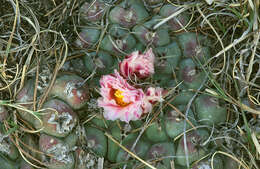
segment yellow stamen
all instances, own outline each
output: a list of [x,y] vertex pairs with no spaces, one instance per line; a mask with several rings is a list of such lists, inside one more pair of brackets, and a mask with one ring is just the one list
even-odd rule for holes
[[116,98],[114,98],[117,104],[121,106],[125,106],[129,104],[129,103],[124,102],[123,100],[124,96],[122,94],[123,92],[117,89],[116,91],[115,89],[114,96]]

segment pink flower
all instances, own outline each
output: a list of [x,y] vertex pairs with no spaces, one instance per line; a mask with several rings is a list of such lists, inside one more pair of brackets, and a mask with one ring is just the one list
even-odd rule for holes
[[149,87],[146,92],[146,98],[149,102],[153,103],[157,102],[161,102],[165,99],[163,99],[164,90],[162,88],[158,87],[154,88],[155,87]]
[[147,111],[146,107],[143,107],[145,99],[145,95],[142,89],[137,89],[134,87],[128,84],[126,80],[115,70],[115,73],[111,75],[107,75],[103,76],[100,80],[101,90],[100,88],[100,93],[102,97],[98,99],[98,106],[103,107],[104,111],[104,117],[109,120],[114,120],[119,119],[128,123],[131,120],[136,120],[140,118],[142,114],[146,112]]
[[165,92],[162,88],[158,87],[154,88],[155,87],[149,87],[146,92],[145,97],[145,101],[143,103],[144,110],[145,108],[147,113],[148,112],[152,111],[152,106],[157,102],[162,102],[164,100],[163,97],[163,96]]
[[119,65],[120,73],[123,77],[127,78],[132,76],[135,75],[139,78],[146,78],[150,76],[150,75],[154,73],[154,63],[155,57],[153,53],[151,47],[148,51],[143,54],[141,54],[137,51],[136,51],[132,53],[123,60]]

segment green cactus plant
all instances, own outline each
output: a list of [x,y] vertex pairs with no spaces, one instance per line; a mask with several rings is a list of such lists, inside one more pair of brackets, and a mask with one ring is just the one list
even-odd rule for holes
[[196,65],[191,58],[187,58],[182,60],[181,61],[179,65],[179,69],[178,76],[181,83],[182,81],[182,84],[180,86],[181,88],[186,89],[192,89],[197,90],[201,85],[207,77],[205,72],[203,71],[199,72],[197,69]]
[[[26,109],[30,109],[29,110],[32,108],[32,104],[34,96],[34,92],[35,86],[34,79],[31,79],[27,80],[23,88],[20,90],[16,96],[16,102],[18,103]],[[24,120],[28,122],[33,126],[35,122],[36,123],[40,121],[31,113],[21,109],[18,109],[19,116]]]
[[[134,149],[134,153],[141,158],[144,158],[150,146],[150,143],[142,140],[139,140]],[[126,161],[126,156],[127,158],[128,153],[122,149],[120,149],[117,155],[116,162],[118,163],[127,164],[128,168],[134,167],[133,166],[136,161],[129,161],[131,160]],[[124,145],[129,151],[136,140],[137,136],[137,133],[132,133],[127,136],[127,137],[123,139],[122,143],[123,147]]]
[[143,0],[145,7],[151,8],[155,8],[163,4],[164,0]]
[[136,44],[136,41],[132,34],[127,34],[126,36],[120,37],[113,37],[109,35],[106,35],[102,41],[101,40],[100,48],[114,55],[122,54],[122,52],[128,53],[133,49]]
[[78,121],[78,117],[77,115],[67,104],[60,100],[56,99],[52,99],[43,104],[43,108],[46,109],[41,115],[42,125],[43,125],[42,127],[40,123],[34,126],[38,129],[42,129],[43,132],[57,137],[64,137],[68,135],[73,129],[77,123]]
[[194,92],[187,90],[183,90],[176,96],[175,96],[174,100],[170,103],[175,106],[182,105],[187,105],[192,97],[193,97],[194,93]]
[[192,58],[197,61],[197,59],[202,63],[206,62],[210,57],[211,56],[209,48],[210,42],[207,38],[207,37],[201,35],[197,35],[196,33],[187,32],[185,33],[179,34],[177,37],[179,44],[183,52],[183,56],[185,57]]
[[[203,168],[207,169],[205,168],[209,169],[223,169],[224,168],[223,163],[223,161],[220,155],[216,155],[215,157],[214,155],[213,164],[213,168],[212,168],[211,163],[212,158],[211,160],[211,158],[205,159],[193,165],[191,169],[203,169],[201,168],[205,169]],[[228,169],[230,169],[229,167]]]
[[116,23],[121,25],[121,26],[130,28],[139,23],[143,20],[149,16],[148,12],[147,12],[142,3],[143,2],[132,0],[124,0],[124,1],[112,9],[109,14],[109,18],[112,23]]
[[97,28],[85,28],[83,29],[82,29],[78,35],[77,39],[75,40],[74,45],[78,48],[90,48],[94,46],[97,42],[99,40],[101,31]]
[[[180,134],[184,132],[185,132],[184,129],[185,124],[183,123],[186,123],[186,130],[190,129],[192,127],[190,123],[187,122],[183,116],[182,116],[176,111],[172,109],[165,114],[164,119],[165,128],[166,132],[169,137],[174,138]],[[187,119],[193,124],[195,124],[195,118],[193,113],[191,109],[189,109]],[[186,106],[184,105],[180,105],[176,107],[185,117]]]
[[94,0],[91,2],[85,2],[80,8],[79,13],[82,20],[87,23],[90,22],[96,22],[101,20],[105,13],[107,5],[106,7],[106,5],[103,1],[99,0]]
[[[108,151],[107,156],[108,160],[112,162],[116,162],[117,155],[120,148],[117,144],[112,141],[113,140],[108,139]],[[113,124],[115,125],[111,126],[110,131],[112,136],[119,142],[123,141],[122,140],[121,131],[117,124]]]
[[202,94],[196,98],[194,104],[195,102],[195,108],[197,117],[201,124],[214,125],[212,124],[217,125],[220,123],[221,123],[225,122],[227,115],[227,111],[225,107],[221,106],[220,107],[219,101],[217,98],[204,94]]
[[9,113],[5,106],[0,105],[0,122],[2,122],[8,118],[9,114]]
[[16,147],[11,140],[9,131],[7,131],[2,123],[0,123],[0,153],[4,155],[10,159],[11,160],[16,160],[18,158],[19,154],[19,153]]
[[41,152],[47,153],[42,157],[43,159],[44,162],[45,160],[45,165],[46,165],[48,169],[73,169],[75,163],[75,159],[73,155],[70,151],[69,146],[60,139],[56,138],[57,137],[47,135],[45,134],[41,134],[39,140],[39,148]]
[[151,44],[155,46],[162,46],[166,45],[170,43],[170,40],[167,28],[163,26],[156,30],[153,30],[153,26],[161,20],[161,17],[157,15],[153,17],[152,18],[152,19],[142,25],[136,25],[133,29],[134,34],[139,41],[145,45],[151,45]]
[[49,96],[57,97],[65,102],[74,109],[79,109],[83,107],[87,102],[89,98],[89,94],[88,89],[85,84],[81,84],[84,82],[84,79],[76,75],[68,74],[61,74],[56,80],[50,92],[49,91]]
[[0,152],[0,158],[1,168],[6,169],[20,169],[19,163],[16,163],[12,161],[7,158],[2,154]]
[[98,156],[105,157],[107,152],[107,139],[103,132],[100,130],[99,129],[87,126],[85,126],[86,135],[87,147],[95,152]]
[[[173,143],[171,142],[160,142],[162,143],[157,143],[151,146],[146,155],[146,159],[149,160],[154,160],[162,158],[158,163],[152,166],[156,166],[156,168],[164,168],[168,169],[171,168],[171,161],[175,160],[174,159],[175,153],[175,147]],[[145,168],[148,169],[148,167]],[[170,156],[171,156],[173,157],[169,157]]]
[[154,143],[166,141],[169,139],[166,133],[163,121],[161,119],[160,123],[158,120],[152,123],[151,124],[145,131],[145,135],[149,140],[150,141]]
[[[170,19],[167,23],[167,26],[168,24],[170,30],[175,31],[177,31],[181,29],[187,25],[189,21],[190,18],[188,14],[189,13],[183,12],[177,16]],[[159,14],[163,17],[168,17],[174,13],[177,12],[177,7],[170,4],[166,5],[163,5],[165,6],[161,7]]]
[[73,149],[76,145],[78,141],[79,136],[78,135],[76,129],[75,129],[69,133],[70,134],[66,136],[63,140],[69,147],[71,149]]
[[[200,159],[201,158],[206,155],[207,151],[207,145],[203,145],[202,147],[202,144],[209,136],[208,132],[206,130],[202,129],[197,129],[196,131],[194,130],[186,134],[187,155],[187,159],[189,164],[190,164],[195,161]],[[176,163],[182,166],[186,166],[187,161],[186,160],[185,151],[185,147],[184,136],[182,136],[178,144],[176,154]]]
[[83,56],[83,59],[85,67],[87,73],[90,74],[96,69],[96,74],[100,75],[107,74],[111,73],[115,68],[117,64],[117,61],[111,55],[106,52],[102,51],[97,52],[99,53],[94,52],[88,53],[87,54]]

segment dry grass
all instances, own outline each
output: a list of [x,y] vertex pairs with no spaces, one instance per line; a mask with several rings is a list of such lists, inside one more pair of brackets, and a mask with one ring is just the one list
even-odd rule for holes
[[[229,111],[229,117],[225,125],[220,129],[213,128],[209,129],[214,133],[214,137],[209,138],[209,142],[221,141],[226,144],[220,145],[224,151],[217,151],[212,155],[221,154],[231,157],[246,169],[257,169],[260,159],[259,133],[254,129],[259,126],[260,108],[260,35],[259,0],[217,0],[210,6],[202,1],[167,1],[167,2],[179,7],[179,11],[154,26],[154,30],[169,19],[186,11],[192,14],[192,18],[188,24],[183,26],[182,31],[191,31],[207,35],[212,41],[213,57],[204,64],[204,69],[208,74],[210,81],[207,85],[206,92],[225,101]],[[4,124],[9,131],[14,128],[9,124],[16,126],[14,131],[9,133],[23,158],[36,168],[42,168],[44,164],[21,149],[19,137],[25,133],[35,134],[36,138],[39,130],[35,131],[18,117],[16,113],[17,109],[23,109],[36,116],[45,101],[57,75],[61,70],[64,63],[68,60],[81,57],[84,53],[99,50],[100,43],[106,32],[109,21],[106,14],[100,25],[88,23],[88,27],[94,26],[102,29],[101,37],[94,48],[77,50],[73,47],[73,43],[80,29],[85,26],[79,19],[78,7],[85,1],[67,0],[45,0],[41,1],[27,0],[0,0],[0,6],[5,6],[0,11],[0,104],[8,107],[12,115]],[[28,78],[36,77],[33,106],[34,110],[27,110],[15,102],[15,98]],[[134,146],[128,150],[106,133],[107,137],[115,142],[132,156],[151,168],[155,168],[132,153]],[[144,131],[150,123],[156,119],[161,110],[155,113],[148,116],[140,131]],[[108,3],[107,11],[121,0]],[[249,106],[241,101],[245,99],[249,100]],[[173,98],[175,94],[171,94],[168,98]],[[161,106],[162,110],[167,103]]]

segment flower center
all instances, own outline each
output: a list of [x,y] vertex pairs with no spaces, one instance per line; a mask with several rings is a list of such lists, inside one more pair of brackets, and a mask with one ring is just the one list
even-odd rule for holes
[[114,98],[117,104],[123,107],[124,106],[128,106],[126,105],[130,104],[123,101],[124,96],[122,94],[123,92],[117,89],[115,90],[113,96],[114,94]]

